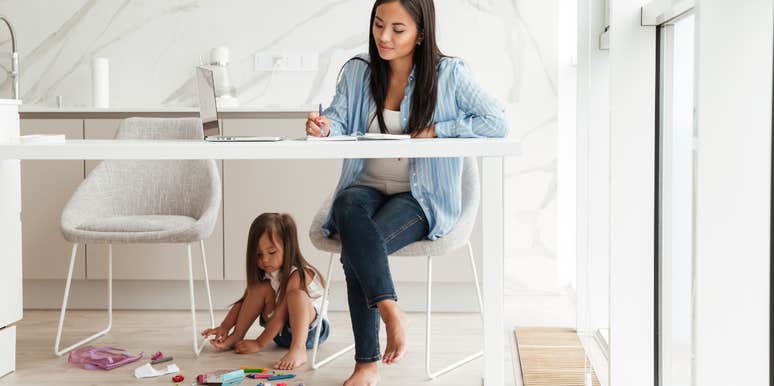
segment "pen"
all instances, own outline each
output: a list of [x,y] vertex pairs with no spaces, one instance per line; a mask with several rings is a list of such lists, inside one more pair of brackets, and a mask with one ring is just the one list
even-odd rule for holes
[[319,112],[317,120],[318,121],[317,123],[320,128],[320,132],[319,136],[322,137],[323,132],[322,125],[322,118],[323,112],[322,105],[320,102],[319,107]]

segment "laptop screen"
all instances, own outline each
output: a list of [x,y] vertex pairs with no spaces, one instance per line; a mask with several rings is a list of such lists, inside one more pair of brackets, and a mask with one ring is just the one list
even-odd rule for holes
[[200,111],[200,117],[202,121],[205,137],[208,136],[220,135],[220,131],[218,123],[218,115],[216,102],[213,72],[209,69],[196,66],[196,73]]

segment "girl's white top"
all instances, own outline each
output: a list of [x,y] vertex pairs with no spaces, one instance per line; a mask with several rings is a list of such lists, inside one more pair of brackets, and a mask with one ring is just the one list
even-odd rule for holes
[[[314,279],[310,282],[307,274],[307,290],[314,306],[318,313],[321,313],[322,307],[322,298],[324,291],[320,277],[315,273]],[[279,292],[280,283],[279,270],[271,273],[266,272],[264,277],[270,280],[270,284],[275,293],[275,302]],[[297,267],[292,267],[290,274],[288,276],[297,270]]]
[[[367,159],[361,175],[356,183],[362,185],[374,188],[387,195],[391,195],[410,191],[409,170],[409,162],[407,158],[389,158],[385,159]],[[396,111],[384,109],[383,112],[386,128],[390,134],[402,134],[400,122],[400,111]],[[377,119],[373,119],[368,131],[371,133],[381,133]]]

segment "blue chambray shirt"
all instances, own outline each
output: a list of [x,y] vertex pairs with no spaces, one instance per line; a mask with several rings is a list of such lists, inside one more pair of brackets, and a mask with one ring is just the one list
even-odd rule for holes
[[[438,70],[438,93],[434,118],[436,135],[440,138],[463,137],[505,137],[509,131],[504,111],[497,101],[483,90],[460,58],[442,58]],[[461,182],[463,158],[411,158],[409,162],[409,179],[412,194],[424,211],[429,223],[428,239],[435,240],[447,234],[457,222],[461,214]],[[332,102],[323,114],[331,120],[330,135],[344,135],[363,134],[367,131],[368,119],[376,108],[370,92],[370,70],[367,64],[359,60],[351,60],[344,67]],[[365,159],[346,159],[343,163],[341,175],[334,196],[357,181],[365,166]],[[400,120],[403,131],[407,130],[411,102],[415,84],[415,77],[413,69],[400,106]],[[327,237],[336,232],[330,209],[328,218],[323,227],[323,233]],[[368,54],[361,54],[357,56],[368,61]]]

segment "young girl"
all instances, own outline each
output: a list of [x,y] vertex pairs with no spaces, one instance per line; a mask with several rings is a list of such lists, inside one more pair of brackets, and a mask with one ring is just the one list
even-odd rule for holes
[[[233,304],[220,326],[202,331],[203,336],[215,336],[210,342],[217,349],[229,349],[233,347],[237,353],[252,353],[260,351],[272,340],[280,346],[289,348],[289,352],[273,365],[275,369],[289,370],[302,366],[307,360],[306,350],[312,347],[314,337],[317,328],[321,328],[320,343],[327,339],[329,332],[329,322],[321,317],[322,299],[324,280],[319,272],[304,259],[299,247],[296,224],[288,214],[263,213],[254,220],[249,230],[246,255],[247,287],[243,296]],[[256,340],[244,340],[245,334],[257,317],[264,330]]]

